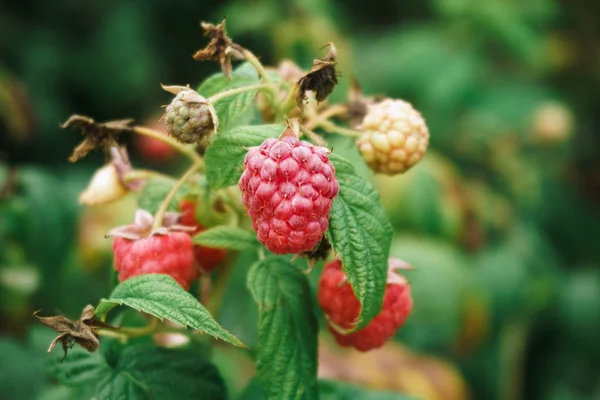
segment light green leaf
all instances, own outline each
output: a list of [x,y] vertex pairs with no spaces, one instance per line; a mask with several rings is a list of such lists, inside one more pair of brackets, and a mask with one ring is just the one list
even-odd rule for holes
[[217,189],[226,187],[237,184],[242,173],[244,160],[248,147],[259,146],[266,138],[277,137],[284,131],[285,127],[281,125],[258,125],[254,126],[242,126],[233,128],[220,133],[216,140],[208,148],[205,155],[206,165],[206,176],[212,188]]
[[[160,205],[173,186],[176,181],[160,178],[152,179],[146,182],[141,191],[138,201],[138,207],[147,211],[153,214],[157,211]],[[189,191],[189,186],[185,183],[173,199],[169,205],[168,211],[179,211],[178,205],[182,196]]]
[[[50,371],[59,381],[72,387],[87,387],[92,396],[98,400],[127,399],[168,399],[166,398],[221,400],[227,398],[223,382],[215,366],[199,355],[189,350],[168,349],[148,344],[137,344],[124,347],[118,346],[113,342],[102,342],[103,352],[93,354],[82,351],[71,351],[65,361],[61,363],[59,358],[53,360]],[[108,350],[104,349],[108,344]],[[93,371],[99,372],[93,375]]]
[[[228,90],[253,85],[259,83],[258,75],[253,67],[248,63],[244,63],[233,71],[231,79],[229,79],[221,73],[215,74],[205,80],[198,88],[198,93],[207,98],[218,93]],[[244,113],[252,103],[257,91],[253,90],[224,98],[216,102],[214,105],[219,121],[221,131],[233,122],[244,114]]]
[[234,250],[243,250],[258,247],[260,244],[257,239],[255,233],[236,227],[220,226],[204,231],[193,237],[194,244],[201,245],[208,247],[219,248]]
[[318,328],[311,301],[311,295],[306,276],[291,265],[284,257],[270,257],[254,264],[248,274],[248,286],[254,299],[259,307],[257,365],[258,379],[267,399],[285,400],[290,399],[318,399],[317,378],[317,334]]
[[149,314],[161,319],[167,319],[188,327],[204,332],[238,346],[245,346],[238,339],[220,326],[197,299],[187,292],[170,276],[161,274],[147,274],[131,278],[119,284],[113,291],[109,299],[102,299],[96,309],[96,315],[101,317],[105,315],[113,308],[118,305],[124,305]]
[[378,201],[379,196],[368,182],[357,174],[350,162],[338,156],[331,154],[330,158],[336,170],[336,175],[340,188],[339,194],[334,200],[331,211],[327,236],[333,248],[342,260],[343,269],[362,307],[355,329],[359,329],[367,325],[371,319],[377,315],[381,309],[387,278],[388,259],[393,231],[383,209]]

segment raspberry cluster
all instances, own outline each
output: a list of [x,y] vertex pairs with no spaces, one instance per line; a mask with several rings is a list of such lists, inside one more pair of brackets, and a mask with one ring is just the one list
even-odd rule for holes
[[347,280],[346,274],[342,270],[342,265],[339,260],[335,260],[325,265],[320,281],[318,291],[318,301],[320,306],[330,322],[329,328],[340,346],[351,346],[360,351],[366,351],[383,346],[405,322],[411,311],[413,304],[408,283],[402,276],[392,271],[389,272],[388,282],[381,312],[364,328],[349,334],[342,334],[331,325],[333,324],[343,329],[350,329],[355,323],[360,313],[361,307],[360,303]]
[[281,139],[267,139],[260,146],[250,148],[245,158],[244,171],[238,184],[243,194],[243,200],[259,240],[270,251],[277,254],[294,254],[312,250],[319,242],[328,227],[329,214],[334,197],[338,194],[339,186],[335,176],[335,170],[328,157],[328,149],[316,146],[292,136],[287,136]]
[[424,120],[418,111],[413,108],[411,104],[401,100],[386,99],[369,107],[368,111],[359,127],[364,133],[357,142],[359,150],[369,167],[376,172],[392,175],[405,172],[421,160],[427,149],[429,141],[429,132]]

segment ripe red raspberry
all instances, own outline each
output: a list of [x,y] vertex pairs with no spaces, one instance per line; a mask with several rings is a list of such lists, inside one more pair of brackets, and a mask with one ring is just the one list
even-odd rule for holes
[[392,270],[409,266],[398,260],[390,260],[390,267],[385,295],[381,312],[365,327],[355,332],[346,335],[337,331],[331,324],[335,325],[343,329],[350,329],[359,315],[361,306],[352,289],[342,268],[340,260],[334,260],[325,266],[320,280],[318,292],[318,302],[330,323],[329,328],[340,346],[352,346],[362,352],[383,346],[405,322],[411,311],[413,303],[410,292],[410,286],[404,277]]
[[250,148],[245,159],[244,171],[238,184],[243,194],[243,200],[259,240],[270,251],[277,254],[289,253],[294,254],[312,250],[319,242],[328,227],[328,220],[333,198],[338,194],[339,186],[335,176],[335,170],[328,157],[328,152],[326,148],[316,146],[292,136],[286,136],[281,139],[267,139],[260,146]]
[[176,214],[170,214],[165,217],[166,226],[152,233],[153,216],[145,210],[137,210],[134,224],[113,229],[107,236],[115,236],[112,248],[114,256],[114,265],[120,282],[135,276],[152,273],[168,274],[177,281],[184,289],[188,290],[191,284],[197,278],[197,269],[195,263],[192,239],[185,227],[181,227],[172,224],[180,217]]
[[[226,259],[227,254],[226,250],[222,249],[207,247],[199,245],[195,245],[194,248],[196,260],[198,263],[202,271],[208,273],[215,269],[216,267]],[[205,230],[205,227],[198,223],[195,216],[196,202],[192,200],[185,200],[185,199],[180,202],[180,209],[182,213],[180,223],[185,226],[191,226],[196,227],[194,231],[189,233],[193,236]]]

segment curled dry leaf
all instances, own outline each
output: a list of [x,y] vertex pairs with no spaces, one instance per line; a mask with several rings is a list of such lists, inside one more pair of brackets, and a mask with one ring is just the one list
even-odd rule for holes
[[325,100],[333,90],[338,81],[335,66],[336,50],[334,44],[329,42],[329,53],[322,59],[317,59],[313,61],[311,71],[302,77],[297,83],[296,102],[301,109],[307,98],[307,92],[313,92],[317,102],[321,102]]
[[240,46],[233,43],[231,39],[227,36],[225,24],[227,23],[225,18],[221,23],[216,25],[202,21],[201,25],[204,30],[204,36],[212,38],[205,48],[197,51],[192,57],[196,60],[202,61],[209,60],[214,60],[220,63],[223,74],[229,78],[231,77],[232,69],[231,60],[244,60],[243,50]]
[[96,122],[92,118],[80,115],[73,115],[60,127],[65,128],[73,127],[82,131],[85,137],[83,141],[75,148],[73,153],[69,159],[70,162],[75,162],[84,157],[91,151],[102,148],[106,151],[111,147],[118,147],[116,137],[124,131],[131,131],[134,121],[133,119],[127,119],[110,121],[103,123]]

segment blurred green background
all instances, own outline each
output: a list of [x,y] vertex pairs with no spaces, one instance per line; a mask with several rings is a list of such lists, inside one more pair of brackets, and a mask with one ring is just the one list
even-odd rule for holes
[[[367,95],[385,94],[410,101],[424,116],[431,131],[431,148],[423,162],[402,177],[372,177],[396,232],[392,253],[418,267],[410,276],[415,302],[413,314],[398,334],[398,344],[362,358],[335,350],[327,334],[323,334],[321,375],[382,389],[397,390],[430,399],[600,399],[600,100],[600,2],[589,0],[489,0],[365,1],[349,0],[225,1],[217,2],[150,0],[24,0],[0,2],[0,351],[0,399],[64,399],[68,392],[45,377],[43,365],[51,333],[32,325],[31,314],[37,308],[76,316],[83,306],[109,294],[111,265],[110,244],[103,236],[108,227],[128,222],[136,200],[86,210],[77,204],[78,195],[105,158],[97,153],[72,166],[66,160],[81,136],[58,127],[71,113],[87,114],[100,121],[128,117],[155,124],[169,98],[158,83],[195,85],[219,68],[216,63],[196,63],[190,56],[205,44],[198,21],[217,22],[227,14],[229,34],[271,66],[288,57],[307,69],[329,40],[337,44],[340,83],[329,100],[343,102],[352,77],[356,77]],[[242,310],[248,303],[241,264],[232,282],[220,320],[249,345],[256,340],[254,313]],[[214,356],[234,396],[239,393],[250,375],[251,361],[225,348]],[[159,159],[128,137],[134,165],[179,172],[178,161]],[[349,139],[332,140],[336,151],[361,162]]]

